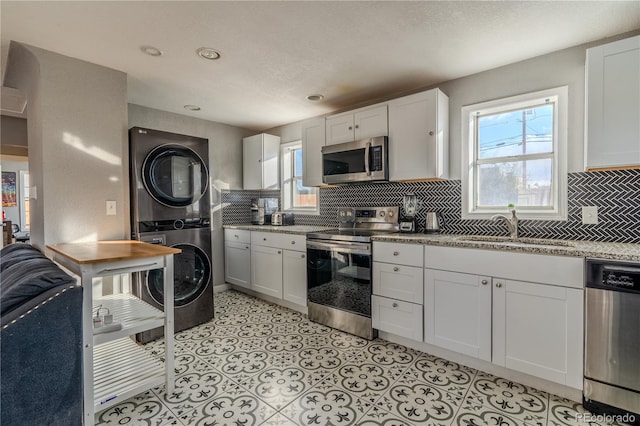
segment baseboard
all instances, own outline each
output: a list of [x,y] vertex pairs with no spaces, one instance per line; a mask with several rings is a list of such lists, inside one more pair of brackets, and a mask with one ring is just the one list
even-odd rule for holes
[[254,291],[243,287],[232,284],[227,283],[226,285],[231,289],[244,293],[249,295],[287,308],[301,313],[307,316],[308,311],[306,306],[302,306],[285,300],[284,299],[280,299],[260,293]]

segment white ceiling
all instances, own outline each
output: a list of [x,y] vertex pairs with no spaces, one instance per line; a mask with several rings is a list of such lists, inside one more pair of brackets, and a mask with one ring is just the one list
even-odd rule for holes
[[[18,41],[122,71],[128,74],[128,96],[131,103],[257,130],[261,130],[413,90],[558,50],[640,28],[640,1],[413,1],[372,2],[368,1],[266,1],[252,2],[176,1],[172,2],[128,1],[31,2],[2,0],[1,6],[2,76],[10,40]],[[194,51],[204,45],[222,52],[222,60],[210,62],[198,57]],[[142,45],[156,46],[165,53],[160,57],[151,57],[140,52]],[[324,94],[324,101],[312,104],[304,97],[317,93]],[[188,112],[182,107],[186,104],[200,105],[201,112]]]

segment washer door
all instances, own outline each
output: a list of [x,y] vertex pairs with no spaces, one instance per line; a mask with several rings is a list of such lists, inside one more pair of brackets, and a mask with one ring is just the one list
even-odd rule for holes
[[208,171],[205,163],[197,153],[186,147],[175,144],[166,144],[154,148],[145,159],[142,166],[142,180],[147,191],[157,202],[169,207],[186,207],[198,201],[206,192],[208,185]]
[[[182,249],[181,253],[174,255],[174,306],[178,307],[187,305],[197,299],[205,290],[210,279],[211,273],[211,266],[210,261],[205,252],[198,247],[190,244],[177,244],[170,247]],[[160,305],[164,305],[163,269],[157,269],[149,271],[147,281],[147,287],[150,294],[155,301]]]

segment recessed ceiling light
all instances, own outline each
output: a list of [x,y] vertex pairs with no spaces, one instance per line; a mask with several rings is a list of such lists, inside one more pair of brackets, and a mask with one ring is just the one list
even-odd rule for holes
[[205,47],[202,47],[196,50],[196,52],[198,55],[204,59],[211,60],[216,60],[220,59],[221,55],[222,54],[218,51],[214,49]]
[[191,111],[198,111],[202,109],[199,106],[195,105],[184,105],[184,108]]
[[143,46],[140,48],[142,52],[151,56],[157,57],[162,55],[163,53],[161,50],[155,47],[151,46]]
[[320,101],[324,99],[324,96],[320,94],[313,94],[306,97],[307,100],[314,102]]

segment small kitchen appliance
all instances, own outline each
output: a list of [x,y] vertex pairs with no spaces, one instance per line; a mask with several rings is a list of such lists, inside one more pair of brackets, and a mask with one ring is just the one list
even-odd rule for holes
[[444,221],[442,215],[438,212],[427,212],[425,222],[425,233],[435,233],[440,232],[442,225],[443,227]]
[[271,221],[271,225],[278,226],[289,226],[294,224],[294,217],[293,213],[276,212],[272,214]]
[[322,146],[322,155],[323,184],[339,184],[363,182],[384,182],[389,180],[388,161],[388,136],[380,136],[351,142]]
[[408,194],[404,196],[402,209],[403,213],[399,226],[401,232],[405,232],[409,233],[416,232],[416,227],[415,218],[418,209],[421,203],[417,198],[416,194]]
[[278,198],[259,198],[257,199],[252,199],[251,204],[251,223],[259,225],[271,224],[272,214],[278,210]]

